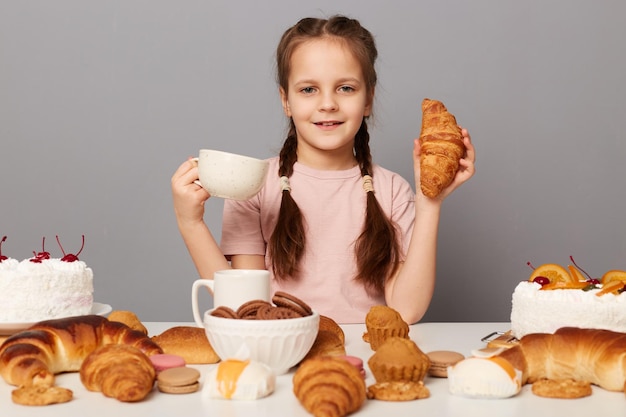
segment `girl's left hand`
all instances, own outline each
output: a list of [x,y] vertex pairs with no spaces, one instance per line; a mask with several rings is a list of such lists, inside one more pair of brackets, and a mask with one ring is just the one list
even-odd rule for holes
[[[459,168],[451,184],[442,191],[436,198],[438,200],[443,200],[457,188],[472,177],[475,172],[475,149],[471,141],[471,137],[466,129],[462,128],[463,141],[466,148],[466,153],[464,157],[459,160]],[[419,141],[417,138],[414,142],[414,148],[413,153],[416,188],[416,194],[424,198],[428,198],[422,195],[420,185],[420,146]]]

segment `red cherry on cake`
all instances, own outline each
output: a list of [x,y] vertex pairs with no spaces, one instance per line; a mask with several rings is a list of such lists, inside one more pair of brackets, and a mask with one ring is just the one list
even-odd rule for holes
[[84,247],[84,241],[85,243],[84,235],[82,235],[82,244],[80,250],[75,255],[73,254],[66,254],[60,242],[58,235],[57,234],[56,239],[59,245],[64,256],[61,259],[61,261],[70,262],[74,262],[79,260],[78,256],[82,251]]
[[598,285],[602,282],[598,279],[596,278],[589,278],[591,279],[587,279],[586,282],[592,285]]
[[538,276],[533,279],[533,282],[535,282],[541,285],[542,286],[549,284],[550,282],[549,278],[542,276]]
[[30,262],[36,263],[40,263],[45,259],[50,259],[50,253],[46,251],[45,250],[45,235],[42,240],[42,252],[37,253],[33,251],[34,257],[30,259]]
[[2,255],[2,244],[7,238],[7,236],[4,236],[0,241],[0,262],[4,261],[5,260],[9,257]]

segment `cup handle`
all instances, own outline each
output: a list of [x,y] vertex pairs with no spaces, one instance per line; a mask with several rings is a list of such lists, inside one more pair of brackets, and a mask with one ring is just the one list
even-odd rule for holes
[[[197,167],[199,159],[198,157],[193,157],[188,160],[195,162]],[[200,181],[198,180],[194,180],[193,183],[202,187],[202,185]]]
[[198,291],[200,287],[206,287],[213,292],[213,281],[206,279],[199,279],[193,282],[192,289],[192,308],[194,320],[198,327],[204,327],[202,315],[200,314],[198,302]]

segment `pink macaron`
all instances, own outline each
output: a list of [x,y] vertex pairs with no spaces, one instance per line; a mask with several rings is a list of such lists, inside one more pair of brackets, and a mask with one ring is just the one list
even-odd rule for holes
[[162,371],[168,369],[180,367],[184,367],[186,364],[184,358],[178,355],[170,354],[156,354],[151,356],[150,355],[150,359],[157,373],[157,374]]
[[348,355],[344,355],[339,357],[345,360],[358,369],[364,379],[366,377],[366,373],[363,364],[363,360],[360,358],[355,356]]

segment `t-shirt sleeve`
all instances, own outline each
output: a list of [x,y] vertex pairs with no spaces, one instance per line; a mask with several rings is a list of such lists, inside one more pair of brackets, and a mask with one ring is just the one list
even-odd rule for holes
[[233,255],[238,255],[242,254],[251,255],[265,255],[266,251],[266,245],[261,226],[260,206],[258,198],[254,198],[247,201],[224,200],[222,230],[222,234],[220,244],[223,254],[228,258]]

